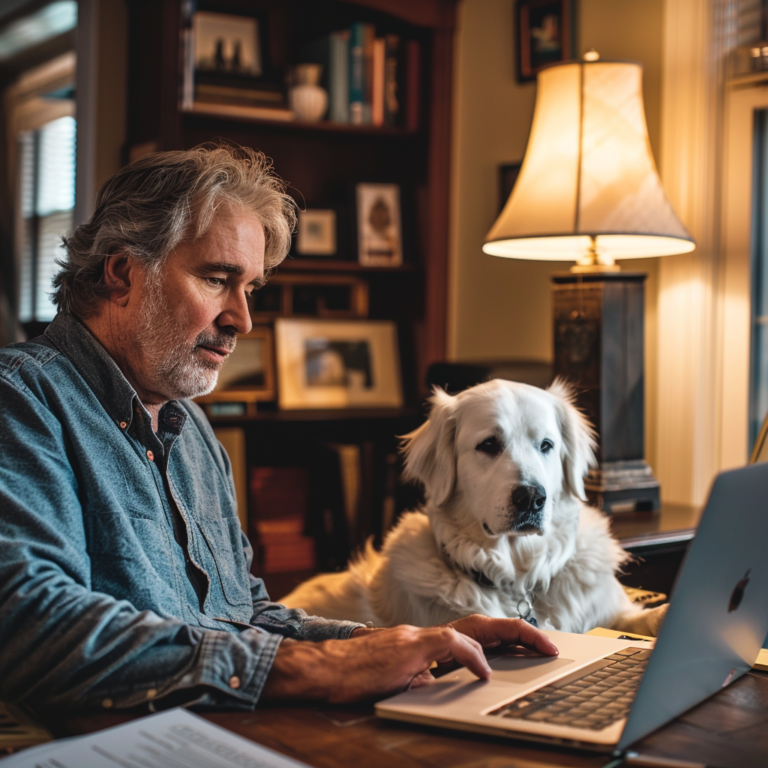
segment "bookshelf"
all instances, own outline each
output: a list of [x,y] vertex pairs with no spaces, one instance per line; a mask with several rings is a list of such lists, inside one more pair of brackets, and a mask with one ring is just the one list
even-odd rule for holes
[[[245,456],[235,457],[247,472],[264,465],[311,467],[323,443],[365,443],[372,475],[366,479],[369,500],[351,546],[369,533],[380,535],[386,480],[383,467],[396,450],[396,437],[420,424],[426,370],[431,363],[445,359],[447,288],[452,58],[456,0],[197,0],[197,10],[251,16],[259,20],[265,77],[280,83],[289,69],[302,61],[302,53],[313,40],[362,21],[375,26],[376,34],[397,35],[402,41],[414,41],[418,56],[416,98],[411,92],[410,117],[393,125],[357,125],[346,123],[267,119],[244,110],[229,110],[196,103],[194,109],[182,108],[184,69],[183,0],[129,0],[129,69],[126,161],[137,152],[186,148],[221,137],[259,149],[274,160],[275,170],[289,182],[298,202],[339,210],[338,231],[341,258],[306,258],[292,253],[275,274],[325,277],[350,275],[368,282],[368,317],[397,323],[405,401],[402,409],[284,412],[260,403],[255,415],[212,419],[215,426],[244,430]],[[354,217],[354,184],[367,182],[400,184],[403,218],[403,263],[399,266],[362,267],[355,258]]]

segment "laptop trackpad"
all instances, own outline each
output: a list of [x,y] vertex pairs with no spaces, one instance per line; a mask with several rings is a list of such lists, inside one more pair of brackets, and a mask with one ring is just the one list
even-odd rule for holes
[[560,657],[553,658],[549,657],[522,655],[504,655],[488,662],[493,670],[491,680],[519,684],[529,684],[538,678],[552,673],[574,663],[573,660]]

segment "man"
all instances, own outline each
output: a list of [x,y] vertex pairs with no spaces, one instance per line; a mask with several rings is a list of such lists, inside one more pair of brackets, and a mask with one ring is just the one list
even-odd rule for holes
[[247,149],[218,145],[146,157],[120,171],[101,189],[92,221],[74,230],[52,295],[60,310],[43,337],[0,350],[0,698],[45,707],[94,708],[190,705],[251,709],[261,699],[310,698],[340,702],[384,695],[428,680],[431,661],[455,659],[483,678],[490,674],[480,647],[519,642],[551,655],[557,651],[545,636],[523,622],[472,616],[445,627],[374,630],[353,623],[324,620],[270,602],[262,581],[249,575],[252,550],[239,528],[229,462],[199,407],[185,399],[211,392],[238,335],[251,330],[247,298],[287,254],[294,222],[293,204],[263,155]]

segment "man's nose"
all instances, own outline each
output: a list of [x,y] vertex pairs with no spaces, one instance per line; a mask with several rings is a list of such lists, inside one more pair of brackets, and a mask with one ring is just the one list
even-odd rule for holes
[[218,319],[218,325],[221,327],[232,327],[240,334],[247,334],[252,328],[252,324],[249,306],[247,298],[245,294],[233,295],[229,299],[226,309],[220,315]]
[[512,501],[518,512],[538,512],[542,510],[546,501],[546,492],[542,486],[538,485],[520,485],[514,491],[512,495]]

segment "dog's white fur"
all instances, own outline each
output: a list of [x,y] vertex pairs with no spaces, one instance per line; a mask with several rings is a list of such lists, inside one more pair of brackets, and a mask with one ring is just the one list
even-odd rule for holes
[[[280,602],[305,609],[309,614],[389,626],[404,623],[427,627],[475,613],[496,617],[516,617],[527,608],[523,600],[531,601],[540,627],[580,633],[599,625],[655,636],[665,611],[643,611],[629,600],[614,575],[628,556],[610,533],[607,516],[582,502],[585,497],[583,478],[595,458],[592,429],[572,403],[572,394],[565,384],[557,381],[548,390],[496,379],[451,396],[436,388],[428,422],[404,438],[405,476],[424,483],[426,502],[422,509],[404,514],[377,553],[370,544],[345,572],[321,575],[303,584]],[[522,485],[547,493],[543,508],[534,512],[511,498]]]

